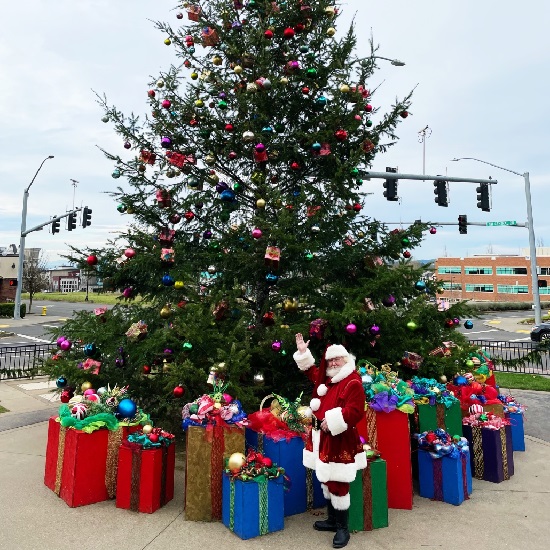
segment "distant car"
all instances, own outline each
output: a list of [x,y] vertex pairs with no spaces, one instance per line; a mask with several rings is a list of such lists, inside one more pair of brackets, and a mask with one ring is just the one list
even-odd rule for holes
[[532,329],[530,335],[532,341],[537,342],[541,342],[546,343],[550,342],[550,322],[544,322],[539,325],[535,325]]

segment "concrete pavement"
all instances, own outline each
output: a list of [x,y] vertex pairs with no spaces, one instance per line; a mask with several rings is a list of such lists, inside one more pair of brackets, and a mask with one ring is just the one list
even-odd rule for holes
[[[0,550],[55,550],[69,548],[84,550],[106,547],[124,550],[177,550],[192,548],[207,550],[272,550],[294,548],[302,550],[331,548],[331,534],[313,531],[311,524],[316,518],[312,512],[286,518],[284,531],[243,542],[220,523],[197,523],[185,521],[183,512],[184,456],[180,450],[177,457],[175,498],[168,505],[151,515],[117,509],[113,501],[72,509],[43,485],[43,479],[47,433],[47,422],[41,421],[26,426],[16,427],[16,418],[33,413],[48,416],[57,410],[57,406],[46,400],[47,388],[24,389],[27,384],[47,383],[43,380],[0,382],[0,403],[12,412],[0,414]],[[521,545],[532,550],[548,549],[547,534],[550,523],[550,437],[545,441],[528,435],[526,439],[527,453],[514,453],[515,475],[508,481],[498,484],[474,480],[471,498],[458,507],[415,496],[413,510],[389,510],[389,528],[353,534],[348,549],[355,550],[367,548],[380,550],[393,549],[422,550],[440,548],[451,550],[462,550],[470,545],[487,550],[500,550]],[[543,394],[547,407],[550,403],[550,396]]]

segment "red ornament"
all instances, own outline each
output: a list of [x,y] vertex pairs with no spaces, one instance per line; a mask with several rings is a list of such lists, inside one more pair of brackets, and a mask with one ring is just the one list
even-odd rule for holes
[[98,261],[98,260],[97,256],[93,255],[91,255],[87,257],[86,262],[89,264],[87,265],[93,266],[97,265]]
[[151,367],[148,365],[144,365],[143,368],[143,373],[146,374],[150,374],[151,372]]
[[270,468],[273,466],[273,462],[271,458],[267,457],[263,457],[262,462],[263,466]]
[[234,127],[231,123],[227,123],[225,126],[225,131],[229,132],[233,132],[234,131]]
[[409,114],[408,111],[405,110],[400,113],[400,116],[403,118],[407,118]]
[[338,141],[344,141],[348,138],[348,134],[344,129],[340,129],[336,131],[334,135]]
[[364,109],[366,110],[364,111],[371,113],[373,109],[372,105],[368,104],[366,104]]
[[432,234],[436,234],[437,230],[435,227],[431,227],[429,231],[431,235]]
[[303,23],[299,23],[295,25],[294,30],[299,33],[299,32],[303,32],[305,28],[305,25]]
[[235,160],[237,157],[237,153],[233,151],[231,151],[228,156],[229,159],[231,160]]
[[125,250],[124,255],[128,258],[132,258],[134,257],[136,253],[134,249],[130,248],[129,248]]
[[264,32],[264,36],[267,40],[271,40],[273,37],[273,31],[269,29]]
[[149,436],[149,440],[153,443],[154,443],[158,442],[159,438],[159,435],[155,433],[150,433]]
[[183,387],[184,386],[178,385],[180,386],[176,386],[173,390],[173,393],[174,397],[179,398],[183,397],[185,390]]
[[299,162],[293,161],[290,166],[291,169],[294,170],[299,170],[300,168]]
[[403,253],[403,257],[405,258],[409,258],[411,257],[411,253],[408,251],[404,251]]
[[69,401],[73,396],[74,395],[72,391],[68,390],[63,390],[60,395],[60,401],[63,403],[68,403]]
[[164,99],[161,104],[163,108],[168,109],[171,107],[171,101],[167,99]]
[[147,93],[150,98],[154,98],[156,94],[154,90],[151,89],[150,91],[149,89]]
[[184,214],[184,218],[188,221],[190,221],[194,219],[195,215],[192,211],[188,211]]
[[182,19],[183,17],[183,13],[179,12],[181,13],[176,14],[177,19]]
[[191,119],[189,123],[191,127],[192,126],[193,127],[198,125],[198,120],[194,119]]
[[302,92],[304,95],[308,95],[310,92],[310,91],[309,87],[305,86],[302,88]]
[[295,35],[295,30],[292,28],[288,27],[283,31],[283,35],[285,39],[292,39]]
[[455,326],[453,320],[451,319],[447,319],[445,322],[445,326],[448,328],[453,328]]
[[361,211],[362,207],[361,204],[357,203],[356,202],[353,206],[353,210],[357,212]]

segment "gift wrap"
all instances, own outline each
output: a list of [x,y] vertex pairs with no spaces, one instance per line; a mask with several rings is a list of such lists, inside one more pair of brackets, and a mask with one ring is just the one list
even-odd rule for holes
[[386,461],[381,458],[368,462],[368,467],[358,472],[355,479],[350,485],[350,502],[348,526],[350,531],[367,531],[388,526],[388,506]]
[[465,425],[463,426],[464,436],[468,439],[470,451],[470,458],[472,473],[473,477],[496,483],[499,483],[510,478],[514,473],[514,469],[512,435],[510,426],[504,426],[498,430]]
[[222,481],[225,459],[235,452],[245,453],[244,429],[237,427],[226,427],[214,426],[200,427],[190,426],[186,432],[186,464],[185,487],[185,519],[191,521],[219,521],[222,516]]
[[119,448],[122,441],[127,438],[128,434],[140,428],[140,426],[120,427],[115,431],[102,428],[89,433],[77,429],[62,427],[56,416],[49,419],[44,481],[45,485],[53,491],[71,507],[76,507],[95,503],[114,498],[116,494],[117,469]]
[[289,478],[289,488],[284,493],[284,515],[288,516],[302,513],[309,509],[325,507],[326,503],[321,485],[313,471],[303,466],[303,456],[304,442],[300,436],[294,436],[288,439],[276,441],[266,435],[259,433],[247,428],[245,432],[246,447],[255,451],[260,452],[285,470],[285,476]]
[[175,444],[147,449],[135,444],[126,445],[122,444],[119,453],[116,498],[116,507],[151,514],[174,498]]
[[413,498],[411,452],[410,432],[408,415],[396,409],[388,413],[375,411],[367,406],[366,415],[368,441],[372,448],[377,449],[384,458],[387,466],[387,480],[388,508],[412,510]]
[[413,433],[422,433],[428,431],[434,431],[439,428],[444,430],[453,436],[456,435],[462,437],[463,433],[462,428],[462,415],[459,401],[455,401],[448,409],[443,403],[438,403],[434,405],[424,404],[417,404],[416,412],[412,416],[417,422]]
[[524,417],[523,413],[517,412],[505,412],[505,417],[510,420],[510,425],[512,437],[512,445],[514,451],[525,451]]
[[472,478],[469,452],[461,452],[457,457],[445,456],[435,458],[427,451],[420,449],[418,453],[419,479],[419,494],[423,497],[455,505],[459,505],[468,498],[472,491]]
[[283,497],[284,489],[282,476],[268,480],[262,476],[258,481],[251,480],[246,482],[238,479],[234,480],[224,473],[223,481],[222,523],[237,535],[244,540],[284,529],[284,501]]

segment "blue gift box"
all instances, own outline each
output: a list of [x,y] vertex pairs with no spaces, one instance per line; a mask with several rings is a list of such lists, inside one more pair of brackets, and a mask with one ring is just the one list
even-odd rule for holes
[[523,413],[513,412],[508,412],[504,415],[510,420],[511,424],[510,424],[512,439],[512,446],[514,451],[525,451],[524,426],[524,418]]
[[426,450],[418,450],[419,490],[420,496],[449,503],[455,505],[460,505],[472,493],[472,478],[469,451],[455,457],[445,456],[438,458],[434,458]]
[[275,441],[267,436],[246,428],[245,433],[246,448],[255,450],[270,458],[274,463],[285,469],[285,475],[289,480],[289,487],[284,494],[284,516],[290,516],[296,514],[303,513],[308,509],[322,507],[326,505],[321,485],[313,471],[305,468],[302,463],[304,443],[301,437],[297,436],[279,441]]
[[231,480],[228,475],[224,473],[222,485],[222,523],[237,535],[244,540],[284,529],[283,477],[266,480],[259,483],[254,481]]
[[514,467],[512,437],[511,427],[508,425],[496,430],[487,428],[475,427],[468,425],[464,425],[463,430],[464,436],[468,439],[470,451],[470,459],[473,477],[496,483],[499,483],[510,478],[514,473]]

